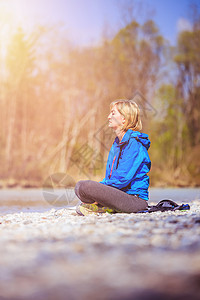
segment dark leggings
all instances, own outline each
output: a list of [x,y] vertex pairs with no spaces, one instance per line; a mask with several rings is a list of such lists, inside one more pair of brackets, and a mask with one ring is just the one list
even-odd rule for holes
[[75,187],[75,192],[77,196],[82,202],[86,203],[90,203],[98,202],[100,205],[114,209],[117,213],[119,211],[126,213],[138,212],[138,211],[146,209],[148,204],[146,200],[142,199],[135,195],[130,195],[116,188],[102,184],[101,183],[89,180],[82,181],[78,181]]

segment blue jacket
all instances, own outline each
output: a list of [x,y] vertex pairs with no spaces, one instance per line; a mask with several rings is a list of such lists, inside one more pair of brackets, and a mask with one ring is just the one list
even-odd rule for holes
[[117,136],[113,144],[109,153],[106,169],[106,173],[105,177],[100,183],[111,186],[119,189],[129,194],[137,195],[143,199],[148,200],[149,177],[147,174],[149,171],[151,166],[151,162],[147,151],[150,146],[150,141],[147,134],[142,133],[129,129],[125,134],[120,144]]

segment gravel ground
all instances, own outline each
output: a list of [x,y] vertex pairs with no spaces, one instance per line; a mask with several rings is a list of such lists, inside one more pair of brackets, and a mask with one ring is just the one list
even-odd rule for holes
[[182,300],[200,299],[200,200],[196,200],[190,203],[191,207],[190,211],[159,212],[140,214],[104,214],[99,216],[93,215],[82,217],[78,216],[74,210],[62,209],[52,209],[44,213],[31,212],[9,214],[0,216],[0,299],[75,299],[107,299],[111,300],[118,299],[153,300],[178,299]]

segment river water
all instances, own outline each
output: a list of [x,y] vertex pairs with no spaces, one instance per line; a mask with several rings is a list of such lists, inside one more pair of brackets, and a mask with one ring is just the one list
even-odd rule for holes
[[[53,208],[58,209],[64,207],[70,209],[74,209],[74,208],[78,202],[73,189],[61,189],[57,190],[47,189],[46,190],[40,189],[2,189],[0,192],[0,214],[12,213],[19,212],[41,212],[49,210]],[[199,200],[200,204],[200,188],[150,188],[150,196],[149,203],[153,202],[157,202],[163,199],[171,199],[178,203],[188,203],[194,200]]]

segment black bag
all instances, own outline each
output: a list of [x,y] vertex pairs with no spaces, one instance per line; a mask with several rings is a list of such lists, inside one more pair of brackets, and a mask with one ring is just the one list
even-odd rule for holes
[[153,206],[148,206],[146,210],[139,211],[138,213],[143,213],[150,212],[148,213],[159,211],[163,212],[166,211],[184,210],[189,210],[190,208],[189,204],[183,204],[179,205],[173,201],[169,199],[166,199],[159,201],[157,205]]

